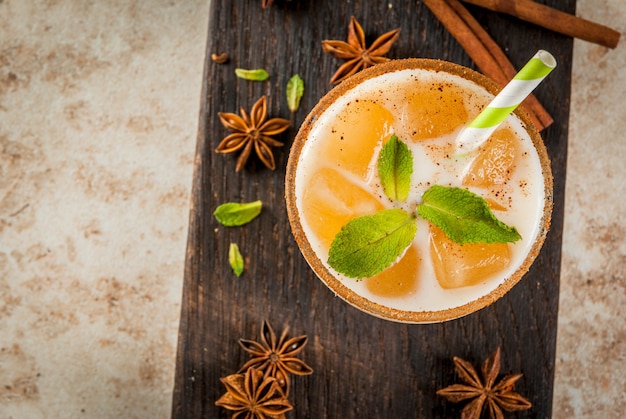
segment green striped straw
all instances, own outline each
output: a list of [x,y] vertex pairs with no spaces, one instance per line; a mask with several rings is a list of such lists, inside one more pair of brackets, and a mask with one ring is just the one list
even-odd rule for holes
[[548,52],[544,50],[539,50],[481,113],[466,127],[460,133],[456,140],[457,150],[469,152],[477,148],[484,143],[497,128],[542,81],[556,66],[556,59]]

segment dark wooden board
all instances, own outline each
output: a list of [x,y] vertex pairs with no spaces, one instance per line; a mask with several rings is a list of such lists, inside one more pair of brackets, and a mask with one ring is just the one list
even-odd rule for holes
[[[542,251],[529,274],[500,301],[467,317],[441,324],[405,325],[378,319],[361,312],[334,296],[307,266],[292,237],[284,203],[284,174],[290,143],[309,110],[331,87],[328,80],[341,62],[321,51],[321,39],[345,39],[351,14],[362,24],[369,39],[399,26],[402,34],[388,55],[392,58],[419,57],[439,58],[474,67],[472,61],[424,5],[417,1],[278,0],[264,11],[259,0],[212,0],[192,198],[172,415],[177,418],[231,417],[227,411],[213,405],[225,390],[219,378],[237,371],[249,357],[237,344],[239,338],[258,339],[263,319],[269,320],[278,333],[288,325],[292,335],[308,334],[309,343],[300,356],[316,371],[310,376],[294,377],[289,398],[296,408],[287,418],[415,418],[458,417],[462,406],[449,403],[434,394],[437,389],[458,382],[451,358],[456,355],[478,364],[501,345],[503,373],[523,372],[516,389],[532,401],[533,409],[515,414],[519,417],[551,417],[555,352],[571,76],[572,40],[505,15],[468,7],[519,68],[540,47],[554,53],[560,65],[535,93],[556,121],[543,134],[551,159],[554,178],[554,208],[552,227]],[[292,128],[279,138],[287,144],[276,152],[277,170],[272,172],[253,159],[244,171],[235,174],[235,156],[215,154],[214,149],[227,132],[216,117],[218,111],[237,112],[241,105],[248,110],[261,95],[268,95],[270,116],[291,118]],[[265,204],[261,216],[242,228],[224,228],[211,215],[216,206],[227,201],[245,202],[259,199]],[[297,72],[303,77],[306,89],[299,111],[290,115],[285,98],[286,81]],[[226,259],[230,242],[237,242],[247,261],[246,271],[241,278],[234,277]],[[235,78],[235,68],[266,68],[272,77],[267,82],[252,82]],[[576,0],[548,0],[547,4],[573,14]],[[211,62],[210,53],[228,52],[231,61],[221,65]]]

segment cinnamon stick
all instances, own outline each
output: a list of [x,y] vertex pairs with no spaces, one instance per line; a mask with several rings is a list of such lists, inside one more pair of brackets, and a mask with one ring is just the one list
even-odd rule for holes
[[565,35],[577,38],[611,48],[615,48],[620,40],[620,33],[610,28],[575,16],[536,2],[531,0],[462,0],[464,1],[493,11],[505,13],[526,21]]
[[[503,88],[517,72],[511,62],[497,44],[458,0],[422,0],[425,4],[457,41],[476,64],[481,72],[492,79]],[[534,96],[530,95],[521,105],[529,115],[539,132],[552,123],[553,119],[545,109]]]
[[[490,75],[499,85],[504,86],[516,75],[518,70],[514,66],[503,51],[482,26],[458,0],[448,0],[449,4],[474,33],[493,57],[500,67],[504,76],[503,80],[498,78],[500,74]],[[535,125],[539,131],[552,124],[553,120],[547,111],[541,104],[535,96],[531,94],[521,104],[529,114]]]

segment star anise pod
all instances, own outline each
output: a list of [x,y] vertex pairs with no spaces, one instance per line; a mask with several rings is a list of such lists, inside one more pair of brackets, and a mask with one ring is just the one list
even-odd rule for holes
[[300,375],[307,375],[313,373],[313,369],[295,356],[302,351],[308,340],[307,335],[287,339],[288,328],[285,328],[278,340],[269,322],[264,321],[262,327],[261,338],[261,342],[258,342],[250,340],[240,339],[239,343],[245,351],[249,353],[252,357],[242,368],[240,372],[252,367],[265,372],[266,375],[275,378],[284,390],[287,396],[289,393],[290,381],[289,374]]
[[253,148],[258,156],[265,166],[272,170],[275,170],[275,160],[270,147],[284,146],[282,142],[276,140],[271,137],[285,131],[291,125],[288,120],[280,118],[267,119],[267,98],[263,95],[253,106],[249,115],[244,109],[240,107],[240,116],[233,113],[218,113],[221,123],[232,133],[221,141],[215,151],[221,153],[229,153],[242,150],[237,162],[236,169],[237,173],[243,168],[249,157]]
[[531,403],[513,390],[515,383],[523,374],[507,375],[496,384],[496,380],[500,371],[500,347],[482,365],[482,381],[473,365],[457,357],[453,358],[457,374],[468,385],[460,384],[455,384],[437,391],[437,394],[454,403],[470,399],[474,399],[462,409],[462,419],[479,419],[484,410],[488,410],[490,419],[500,419],[504,418],[502,410],[511,411],[525,410],[531,408]]
[[294,409],[287,399],[280,386],[274,378],[265,376],[262,372],[250,367],[244,374],[234,374],[220,379],[228,391],[218,399],[215,404],[223,407],[234,412],[232,418],[259,419],[271,418],[274,419],[281,419],[285,418],[285,412]]
[[350,22],[347,42],[335,40],[323,40],[322,45],[323,51],[346,61],[336,72],[329,81],[333,84],[337,84],[361,70],[389,60],[385,55],[399,36],[399,29],[392,30],[380,36],[367,48],[363,29],[353,15]]

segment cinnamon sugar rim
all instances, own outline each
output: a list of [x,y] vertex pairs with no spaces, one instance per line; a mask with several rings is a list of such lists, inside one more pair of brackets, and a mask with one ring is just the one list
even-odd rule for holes
[[413,311],[396,309],[379,304],[361,296],[347,287],[329,271],[314,251],[304,232],[296,202],[295,185],[297,166],[303,147],[317,119],[339,98],[366,80],[387,73],[410,69],[417,69],[444,72],[464,78],[483,87],[491,94],[496,95],[501,89],[494,81],[473,70],[447,61],[418,58],[410,58],[385,62],[361,71],[335,87],[322,97],[303,122],[292,144],[286,170],[285,194],[288,217],[294,237],[305,259],[319,278],[337,295],[353,306],[374,316],[393,321],[408,323],[433,323],[455,319],[472,313],[491,304],[503,296],[523,277],[539,254],[550,226],[553,198],[552,194],[553,182],[549,159],[544,143],[526,112],[519,107],[514,113],[528,133],[537,152],[541,166],[544,183],[544,206],[539,231],[528,254],[518,268],[494,289],[487,294],[460,306],[433,311]]

